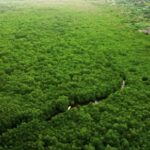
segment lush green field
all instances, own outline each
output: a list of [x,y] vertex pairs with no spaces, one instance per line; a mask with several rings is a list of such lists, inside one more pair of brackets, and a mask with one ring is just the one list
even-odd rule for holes
[[[150,36],[138,32],[138,28],[147,26],[147,19],[140,22],[133,23],[136,17],[130,8],[122,4],[107,3],[103,0],[64,0],[60,1],[56,0],[17,0],[0,0],[0,150],[150,150],[150,45]],[[67,110],[70,105],[71,110]]]

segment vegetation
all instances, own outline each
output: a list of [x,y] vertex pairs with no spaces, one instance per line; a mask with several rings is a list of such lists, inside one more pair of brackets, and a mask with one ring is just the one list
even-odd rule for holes
[[116,3],[122,4],[122,5],[127,7],[128,9],[127,13],[131,16],[132,16],[132,21],[129,23],[132,24],[134,28],[139,29],[146,28],[150,26],[149,24],[150,20],[150,4],[149,0],[115,0],[118,2]]
[[[100,1],[86,0],[88,1],[81,0],[69,2],[63,0],[61,4],[46,0],[39,2],[25,0],[15,1],[6,0],[6,3],[0,0],[0,150],[103,150],[149,150],[150,130],[150,58],[150,36],[143,33],[138,32],[136,24],[133,23],[136,17],[135,12],[137,7],[127,10],[126,5],[121,3],[114,5]],[[138,20],[138,24],[147,25],[147,19]],[[70,105],[71,110],[67,110]]]

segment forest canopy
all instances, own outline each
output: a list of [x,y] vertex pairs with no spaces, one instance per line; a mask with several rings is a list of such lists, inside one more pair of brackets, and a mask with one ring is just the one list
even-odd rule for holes
[[150,27],[149,23],[150,9],[150,4],[148,0],[69,0],[64,0],[60,1],[56,0],[0,0],[0,150],[149,150],[150,144],[150,41]]

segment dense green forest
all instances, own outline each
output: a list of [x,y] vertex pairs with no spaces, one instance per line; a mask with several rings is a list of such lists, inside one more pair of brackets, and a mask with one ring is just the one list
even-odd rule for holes
[[0,150],[150,150],[150,47],[150,0],[57,0],[0,0]]

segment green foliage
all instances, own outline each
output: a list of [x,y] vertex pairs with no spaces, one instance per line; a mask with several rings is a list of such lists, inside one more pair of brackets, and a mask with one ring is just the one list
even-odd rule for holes
[[[140,6],[132,7],[135,13],[128,15],[124,4],[119,7],[103,4],[95,5],[99,1],[94,1],[88,0],[82,4],[83,0],[78,6],[74,5],[75,9],[68,4],[60,5],[58,7],[41,4],[41,6],[35,5],[26,6],[19,5],[15,2],[8,0],[5,4],[0,1],[0,150],[102,150],[149,150],[150,145],[149,141],[150,137],[150,76],[150,56],[150,45],[149,43],[150,37],[136,31],[137,27],[135,22],[141,23],[136,20],[136,15],[143,12],[140,8],[146,7],[141,4]],[[123,83],[126,85],[121,89]],[[127,9],[132,11],[130,7]],[[71,106],[70,110],[67,109]]]
[[65,96],[61,96],[53,103],[57,111],[58,112],[62,112],[66,111],[69,105],[69,102],[68,97]]

